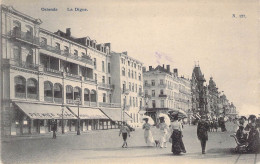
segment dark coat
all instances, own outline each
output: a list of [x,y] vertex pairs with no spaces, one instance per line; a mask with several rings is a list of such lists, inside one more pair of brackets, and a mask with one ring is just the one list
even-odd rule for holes
[[199,140],[204,140],[204,141],[206,140],[207,142],[208,138],[208,133],[209,125],[207,121],[200,120],[198,123],[197,130],[197,135]]
[[56,121],[52,121],[51,124],[51,130],[53,131],[57,131],[57,122]]

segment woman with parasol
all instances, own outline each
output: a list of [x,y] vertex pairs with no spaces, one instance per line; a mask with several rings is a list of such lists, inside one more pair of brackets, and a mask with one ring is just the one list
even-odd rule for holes
[[145,141],[148,146],[152,146],[153,143],[154,145],[154,139],[150,129],[151,129],[151,125],[148,121],[148,119],[151,123],[152,119],[151,121],[152,118],[151,118],[146,117],[142,119],[146,122],[143,124],[144,134]]
[[159,117],[160,122],[156,127],[160,129],[160,142],[159,140],[160,144],[160,147],[163,148],[163,147],[166,148],[167,146],[167,142],[168,136],[167,138],[168,134],[168,129],[169,129],[167,124],[165,122],[165,117]]

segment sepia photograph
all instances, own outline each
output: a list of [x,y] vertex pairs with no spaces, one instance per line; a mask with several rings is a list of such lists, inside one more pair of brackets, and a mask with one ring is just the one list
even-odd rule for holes
[[260,0],[181,0],[30,0],[1,0],[0,37],[0,55],[1,67],[0,72],[1,136],[0,163],[7,164],[79,164],[83,163],[100,164],[208,164],[260,164],[260,12]]

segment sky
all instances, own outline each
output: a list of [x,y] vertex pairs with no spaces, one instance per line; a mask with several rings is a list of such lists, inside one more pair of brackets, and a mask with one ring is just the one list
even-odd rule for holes
[[[101,0],[97,1],[79,0],[44,0],[39,1],[35,0],[3,0],[3,4],[11,5],[17,10],[35,18],[40,18],[43,22],[40,26],[54,33],[59,29],[63,31],[67,28],[71,28],[72,35],[76,37],[81,37],[88,36],[100,43],[111,42],[113,51],[120,52],[127,51],[129,56],[133,57],[142,62],[146,67],[167,64],[171,65],[171,69],[178,68],[179,74],[190,78],[196,61],[208,82],[211,75],[217,86],[237,108],[240,114],[260,114],[260,64],[259,5],[257,0],[227,0],[223,1],[215,0],[210,1],[204,0],[166,0],[162,1],[156,0],[126,0],[122,1],[112,0]],[[67,11],[67,8],[83,8],[88,10],[84,12],[72,11]],[[57,8],[58,11],[42,11],[41,8]]]

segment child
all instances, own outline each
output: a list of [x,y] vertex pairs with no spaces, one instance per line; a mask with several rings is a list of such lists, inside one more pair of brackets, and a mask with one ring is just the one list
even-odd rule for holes
[[122,147],[123,148],[127,148],[127,143],[126,141],[127,139],[128,134],[130,138],[130,129],[126,126],[125,122],[124,122],[120,129],[119,135],[120,137],[121,133],[124,141]]

